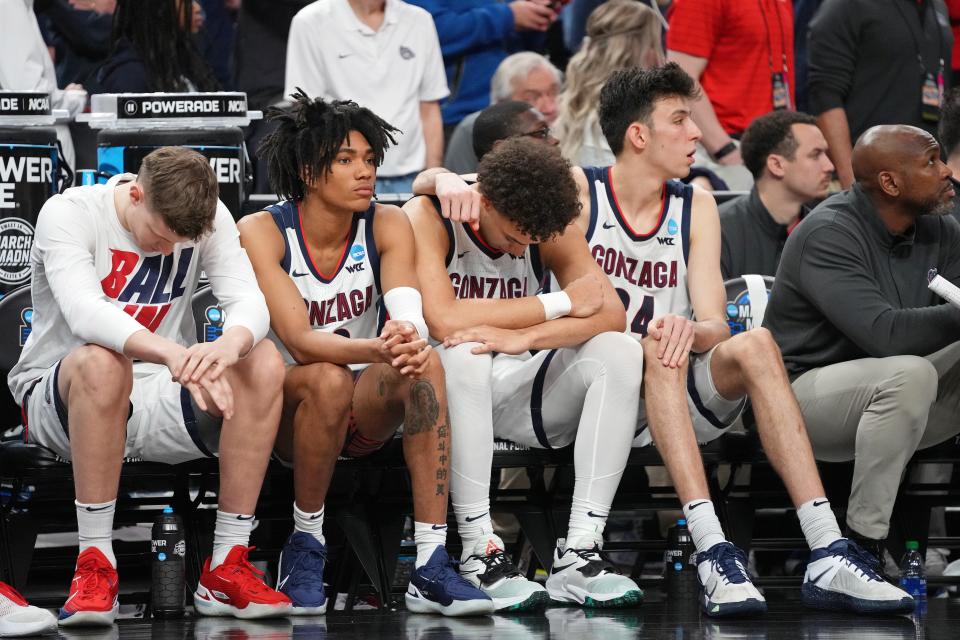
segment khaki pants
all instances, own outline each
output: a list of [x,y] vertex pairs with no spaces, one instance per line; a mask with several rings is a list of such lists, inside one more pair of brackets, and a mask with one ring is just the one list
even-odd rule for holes
[[861,535],[881,540],[887,536],[892,510],[906,465],[915,451],[941,443],[960,431],[960,341],[928,356],[898,356],[855,360],[811,370],[798,377],[792,385],[802,411],[816,459],[830,462],[855,460],[853,480],[846,523]]

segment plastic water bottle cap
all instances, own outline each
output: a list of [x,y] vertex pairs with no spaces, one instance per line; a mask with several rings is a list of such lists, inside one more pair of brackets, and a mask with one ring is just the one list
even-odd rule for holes
[[677,525],[680,526],[686,526],[687,522],[686,520],[681,518],[677,520]]
[[907,541],[906,542],[906,549],[912,551],[917,550],[919,549],[919,545],[917,541],[913,540],[909,540]]
[[166,559],[166,555],[164,552],[160,552],[158,555],[158,560],[161,561],[165,561]]
[[166,514],[171,514],[173,513],[173,509],[172,508],[168,506],[163,509],[163,513]]
[[683,567],[682,563],[680,562],[675,562],[674,565],[674,570],[680,572],[678,571],[682,571]]

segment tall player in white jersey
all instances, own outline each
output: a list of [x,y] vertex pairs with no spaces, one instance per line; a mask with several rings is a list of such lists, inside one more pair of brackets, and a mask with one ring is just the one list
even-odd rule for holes
[[[47,201],[40,213],[32,256],[33,330],[8,381],[26,419],[25,439],[49,448],[73,464],[80,552],[69,598],[60,611],[60,624],[111,624],[117,613],[118,580],[111,536],[121,465],[124,457],[171,463],[220,454],[220,489],[213,552],[200,579],[197,596],[210,598],[201,613],[255,617],[285,614],[291,608],[288,598],[266,586],[246,558],[254,511],[280,416],[281,357],[270,341],[261,341],[268,329],[268,312],[228,211],[217,199],[217,181],[205,157],[186,148],[166,147],[147,155],[138,175],[117,176],[104,185],[74,188]],[[213,343],[196,344],[191,302],[201,270],[205,271],[226,317],[223,336]]]
[[[292,599],[294,614],[319,614],[327,609],[322,575],[327,552],[323,534],[324,502],[338,455],[359,456],[370,454],[392,439],[398,426],[403,422],[403,450],[413,485],[417,559],[406,598],[408,610],[456,615],[491,613],[492,600],[458,575],[445,549],[450,435],[443,367],[427,341],[414,258],[414,240],[409,221],[398,207],[371,203],[377,169],[396,130],[367,109],[348,101],[324,102],[296,93],[291,107],[271,110],[278,129],[260,145],[274,191],[286,200],[241,221],[241,241],[247,250],[270,311],[272,336],[286,357],[282,419],[276,450],[282,459],[293,463],[295,492],[294,530],[281,553],[278,588]],[[381,331],[380,316],[385,311],[390,317]]]
[[[579,207],[570,169],[555,147],[521,137],[503,141],[481,159],[475,191],[481,195],[477,229],[443,219],[437,201],[427,197],[414,198],[404,206],[416,231],[418,275],[423,286],[425,315],[432,337],[445,343],[440,353],[447,375],[451,417],[454,426],[451,495],[463,545],[461,573],[492,596],[497,609],[532,608],[548,599],[590,606],[630,606],[639,602],[643,594],[633,581],[617,573],[601,554],[603,528],[627,460],[634,431],[643,352],[637,343],[623,334],[623,306],[589,254],[580,232],[569,226]],[[524,579],[504,554],[502,542],[493,532],[489,511],[489,486],[494,436],[538,448],[558,448],[573,444],[576,479],[567,537],[558,541],[546,590]],[[555,273],[564,291],[536,296],[543,267]]]
[[706,613],[719,616],[765,611],[765,600],[748,579],[744,553],[725,540],[709,496],[697,443],[714,439],[729,428],[749,396],[766,456],[782,479],[796,507],[802,530],[812,551],[802,590],[804,603],[810,607],[868,612],[900,612],[911,609],[912,598],[881,579],[875,569],[876,560],[853,542],[843,538],[820,481],[801,415],[776,345],[768,331],[759,328],[731,337],[725,318],[725,293],[720,274],[720,229],[716,205],[711,195],[672,180],[687,175],[700,132],[690,116],[690,103],[698,94],[693,80],[673,63],[651,70],[630,69],[613,73],[601,91],[599,114],[602,130],[617,159],[613,166],[576,172],[585,210],[577,222],[586,235],[593,254],[627,306],[628,331],[642,343],[645,359],[643,401],[649,433],[641,433],[638,444],[655,442],[672,477],[698,552],[696,557]]

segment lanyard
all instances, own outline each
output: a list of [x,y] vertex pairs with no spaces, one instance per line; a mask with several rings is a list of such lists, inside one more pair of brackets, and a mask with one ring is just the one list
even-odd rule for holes
[[[780,35],[781,53],[781,67],[780,72],[785,73],[788,71],[786,45],[782,20],[779,8],[775,0],[774,5],[774,9],[776,16]],[[768,58],[768,62],[771,73],[774,73],[772,36],[764,7],[764,0],[758,0],[758,4],[763,21],[767,37]]]
[[921,38],[917,38],[911,21],[908,20],[902,7],[902,0],[891,0],[906,25],[915,48],[918,63],[922,73],[925,77],[928,72],[922,56],[921,42],[925,37],[925,20],[928,8],[929,6],[934,14],[934,25],[937,35],[937,56],[939,60],[939,73],[942,74],[944,69],[944,62],[941,51],[942,47],[942,35],[939,20],[939,15],[933,5],[933,0],[925,0],[923,8],[923,13],[919,15]]

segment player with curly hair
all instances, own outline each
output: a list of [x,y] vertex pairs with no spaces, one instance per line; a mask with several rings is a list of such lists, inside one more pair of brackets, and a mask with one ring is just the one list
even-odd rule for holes
[[[477,183],[470,187],[479,195],[479,216],[476,227],[442,218],[438,199],[425,196],[412,199],[404,207],[411,220],[417,243],[417,273],[423,288],[425,317],[432,338],[444,344],[438,349],[447,377],[448,401],[454,430],[450,490],[463,546],[461,573],[492,597],[496,610],[531,608],[552,599],[589,606],[625,606],[639,603],[643,593],[631,579],[620,575],[601,557],[602,533],[633,440],[643,354],[638,343],[623,333],[625,310],[588,250],[582,234],[571,223],[582,209],[570,167],[556,147],[522,136],[499,141],[481,160]],[[503,542],[494,534],[489,513],[489,488],[494,436],[532,447],[554,449],[575,443],[576,480],[566,542],[560,541],[564,555],[547,582],[547,590],[525,579],[503,552]],[[545,269],[552,272],[563,289],[553,293],[539,293]]]
[[294,531],[281,552],[277,589],[291,597],[295,616],[325,613],[327,602],[322,576],[327,552],[323,534],[324,504],[338,454],[355,457],[371,454],[393,439],[396,429],[403,423],[403,452],[412,480],[417,557],[406,597],[408,610],[456,615],[491,613],[491,599],[459,576],[446,550],[447,482],[451,434],[442,364],[428,343],[414,259],[414,240],[409,221],[398,207],[372,202],[377,169],[397,130],[369,110],[349,101],[312,100],[298,90],[290,107],[272,109],[268,116],[279,126],[260,146],[273,188],[284,200],[240,222],[241,242],[247,251],[270,312],[272,335],[287,363],[283,395],[283,412],[275,451],[282,460],[292,462],[294,473]]

